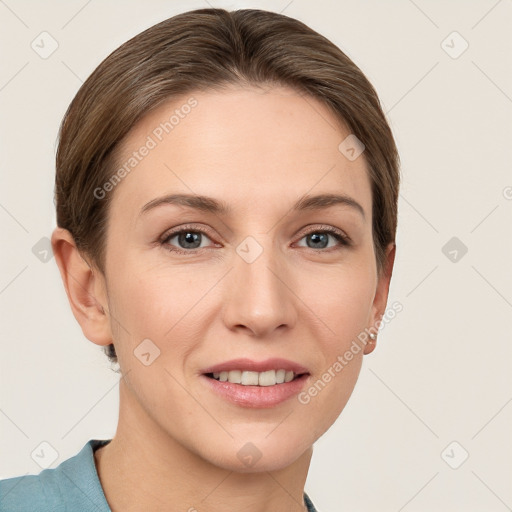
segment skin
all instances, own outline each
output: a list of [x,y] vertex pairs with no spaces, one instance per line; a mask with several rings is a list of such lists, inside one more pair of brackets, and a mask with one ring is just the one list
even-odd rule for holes
[[[269,409],[251,409],[232,404],[211,391],[199,378],[202,368],[241,356],[259,361],[272,357],[288,358],[308,368],[310,374],[305,389],[318,380],[365,328],[373,327],[385,311],[395,251],[393,243],[387,249],[385,270],[378,276],[372,239],[371,190],[364,155],[350,162],[337,147],[350,132],[321,103],[287,88],[232,87],[222,91],[193,93],[199,104],[114,188],[109,217],[104,275],[77,249],[69,232],[57,227],[51,241],[74,315],[87,338],[100,346],[115,342],[121,370],[119,423],[113,442],[95,452],[96,467],[112,511],[161,510],[206,511],[305,511],[302,496],[315,441],[329,429],[344,408],[355,386],[364,356],[376,346],[368,344],[306,405],[295,397]],[[234,210],[228,217],[165,203],[141,215],[144,204],[170,193],[201,194],[223,200]],[[120,163],[141,147],[154,129],[193,94],[160,106],[137,123],[123,143]],[[292,212],[291,205],[305,194],[314,195],[322,193],[343,193],[363,206],[365,217],[347,204],[312,211]],[[159,238],[168,230],[186,223],[209,232],[201,237],[201,249],[190,249],[176,236],[160,244]],[[311,235],[327,225],[342,230],[353,242],[346,247],[329,235],[328,247],[310,245]],[[148,337],[160,349],[160,356],[147,367],[133,354],[137,346]],[[248,235],[257,240],[264,252],[253,262],[248,264],[235,250]],[[249,441],[261,452],[261,458],[252,466],[243,465],[236,453]],[[169,246],[190,252],[182,255],[168,250]]]

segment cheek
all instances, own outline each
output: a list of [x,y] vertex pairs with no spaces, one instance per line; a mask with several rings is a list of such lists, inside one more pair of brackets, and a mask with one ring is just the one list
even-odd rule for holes
[[[109,300],[116,348],[121,364],[124,358],[125,370],[133,365],[129,359],[144,340],[151,340],[162,354],[168,349],[168,340],[186,326],[186,322],[182,322],[191,306],[197,299],[198,292],[188,275],[171,268],[153,267],[145,267],[140,261],[132,262],[118,260],[119,264],[112,269],[109,285]],[[173,344],[174,359],[180,359],[180,353],[186,350],[185,340],[180,344],[181,336],[174,336],[177,342]]]
[[[110,294],[115,300],[118,312],[132,325],[139,325],[146,329],[153,328],[157,329],[164,328],[163,322],[169,330],[173,321],[184,307],[188,297],[194,295],[193,290],[197,290],[200,283],[193,283],[191,279],[193,272],[184,272],[180,269],[162,265],[153,266],[142,259],[135,258],[121,262],[116,266],[109,288]],[[172,312],[172,316],[168,315]]]
[[314,272],[305,273],[306,278],[303,282],[303,289],[301,293],[305,303],[326,324],[327,339],[331,341],[330,345],[332,349],[341,349],[369,325],[368,325],[376,287],[376,277],[374,268],[370,265],[361,265],[342,266],[338,268],[318,269]]
[[308,297],[306,304],[318,315],[322,325],[321,330],[324,335],[315,337],[317,348],[322,354],[323,363],[313,381],[298,400],[310,412],[311,417],[322,418],[320,431],[328,428],[339,415],[348,401],[356,383],[362,364],[364,346],[361,335],[368,326],[375,290],[375,276],[372,272],[372,265],[339,270],[330,276],[310,276],[305,282],[303,293]]

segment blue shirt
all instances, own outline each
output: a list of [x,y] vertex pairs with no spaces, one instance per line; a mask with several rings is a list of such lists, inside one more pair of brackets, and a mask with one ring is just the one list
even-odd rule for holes
[[[57,467],[43,470],[37,475],[27,475],[0,480],[0,512],[111,512],[99,480],[94,459],[94,451],[98,448],[107,444],[111,441],[94,439],[87,442],[78,454],[64,461]],[[317,512],[314,506],[304,491],[304,501],[309,512]]]

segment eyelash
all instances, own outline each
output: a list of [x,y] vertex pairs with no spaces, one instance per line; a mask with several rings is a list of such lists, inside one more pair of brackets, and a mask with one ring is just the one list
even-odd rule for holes
[[[178,254],[192,255],[205,248],[199,248],[186,250],[172,246],[168,243],[169,240],[182,233],[200,233],[205,235],[209,238],[212,238],[206,230],[192,226],[185,225],[178,230],[165,233],[160,239],[160,243],[165,249]],[[317,249],[306,247],[304,248],[317,252],[330,252],[333,250],[338,250],[344,247],[348,247],[352,245],[351,239],[343,232],[331,226],[320,226],[322,227],[310,230],[302,235],[301,240],[305,237],[313,233],[320,234],[329,234],[339,242],[339,246],[326,249]]]

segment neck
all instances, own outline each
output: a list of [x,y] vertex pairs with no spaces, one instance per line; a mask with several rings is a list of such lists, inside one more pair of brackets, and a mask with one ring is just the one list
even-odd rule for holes
[[264,512],[270,510],[279,510],[285,512],[301,512],[306,510],[303,500],[304,487],[312,454],[312,448],[307,450],[292,464],[280,470],[245,473],[236,472],[214,465],[180,443],[166,432],[149,417],[127,387],[124,379],[120,379],[120,413],[116,434],[109,444],[96,450],[94,457],[100,481],[112,512],[129,512],[137,510],[168,510],[171,504],[173,510],[192,512],[216,512],[227,511]]

